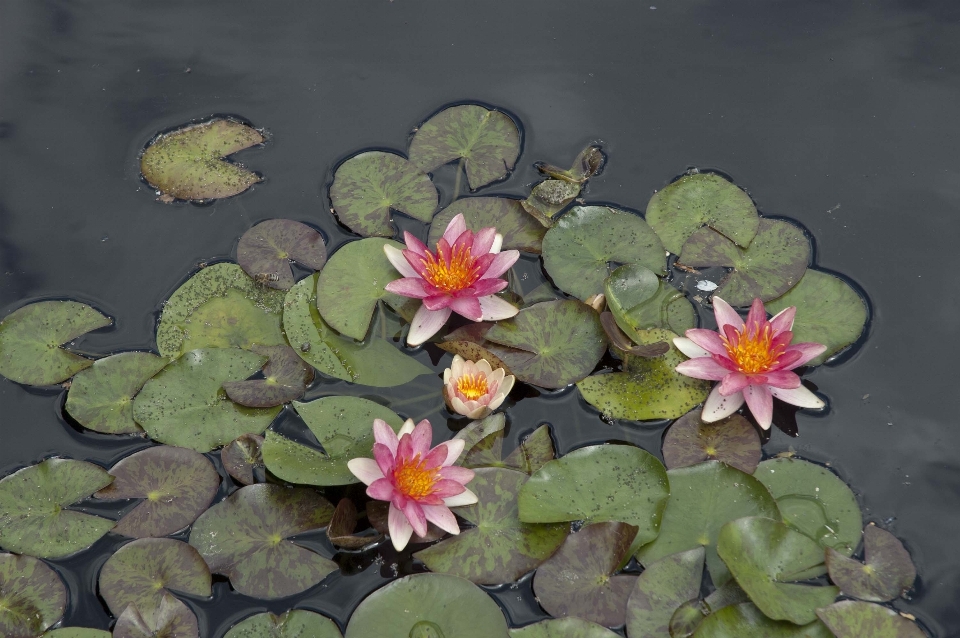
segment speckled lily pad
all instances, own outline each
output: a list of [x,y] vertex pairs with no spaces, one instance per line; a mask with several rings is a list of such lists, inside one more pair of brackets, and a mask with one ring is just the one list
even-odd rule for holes
[[825,623],[836,638],[861,638],[867,636],[871,638],[923,638],[927,635],[911,620],[902,616],[892,609],[871,603],[848,600],[844,600],[818,610],[817,615]]
[[246,273],[258,283],[276,289],[287,290],[295,283],[289,261],[294,261],[312,270],[320,270],[326,262],[326,248],[322,237],[318,231],[302,223],[288,219],[272,219],[260,223],[250,229],[240,238],[237,249],[237,262]]
[[269,612],[257,614],[249,617],[236,624],[222,638],[343,638],[339,628],[333,621],[317,613],[300,609],[292,609],[278,616]]
[[510,630],[510,638],[614,638],[619,635],[604,627],[589,621],[574,617],[569,618],[549,619],[520,628]]
[[140,611],[136,605],[129,605],[119,617],[113,631],[112,638],[158,638],[162,637],[179,638],[199,638],[199,627],[197,618],[187,605],[168,593],[163,595],[159,606],[153,611]]
[[450,221],[458,214],[462,214],[468,229],[476,232],[485,227],[495,227],[503,237],[502,250],[514,249],[535,254],[540,254],[543,237],[547,229],[530,216],[523,208],[520,201],[503,197],[468,197],[455,201],[435,216],[431,224],[428,245],[433,246],[438,242]]
[[94,431],[113,434],[135,433],[144,431],[133,419],[133,399],[147,381],[160,371],[167,364],[168,360],[146,352],[123,352],[97,361],[89,368],[78,373],[73,380],[65,404],[66,411],[83,426]]
[[[834,638],[829,629],[820,620],[803,625],[797,625],[791,622],[771,620],[767,617],[752,603],[744,603],[733,606],[726,607],[706,617],[694,635],[694,638]],[[864,638],[868,635],[872,638],[879,638],[871,634],[861,634],[859,638]]]
[[699,547],[662,558],[649,564],[637,580],[627,602],[626,619],[627,630],[630,636],[668,637],[671,620],[676,610],[684,603],[698,597],[703,575],[705,553],[703,547]]
[[61,618],[66,607],[67,597],[66,589],[57,573],[41,561],[35,558],[0,552],[0,634],[7,638],[34,638]]
[[748,474],[753,474],[762,457],[762,448],[759,434],[754,426],[742,416],[735,414],[720,421],[705,424],[700,418],[700,410],[695,410],[686,414],[671,425],[664,436],[662,451],[665,465],[670,469],[695,465],[704,461],[715,459],[725,463]]
[[264,439],[261,435],[249,434],[244,434],[222,448],[221,453],[221,461],[225,469],[232,478],[244,485],[249,485],[256,482],[254,474],[254,469],[264,467],[261,449]]
[[263,370],[263,379],[224,382],[223,387],[231,401],[247,407],[258,408],[275,407],[302,397],[308,384],[314,379],[313,369],[306,366],[303,361],[293,349],[285,346],[253,346],[251,350],[269,359]]
[[864,531],[865,564],[847,557],[831,548],[826,549],[826,561],[831,581],[839,587],[844,595],[874,602],[885,602],[897,598],[912,586],[917,576],[916,569],[908,552],[894,535],[871,524]]

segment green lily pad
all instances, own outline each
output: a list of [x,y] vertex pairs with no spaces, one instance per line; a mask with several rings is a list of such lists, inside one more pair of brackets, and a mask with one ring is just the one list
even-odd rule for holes
[[481,589],[466,579],[444,574],[415,574],[394,581],[374,592],[361,602],[351,617],[345,633],[345,638],[423,638],[431,634],[423,632],[430,624],[436,638],[508,638],[507,624],[500,607]]
[[204,347],[224,348],[233,347],[249,349],[253,345],[285,345],[280,325],[284,292],[258,284],[237,265],[230,263],[218,263],[203,268],[176,290],[164,305],[157,331],[158,352],[165,357],[176,357],[185,352]]
[[705,423],[700,419],[700,410],[695,410],[688,413],[672,424],[664,436],[662,451],[665,465],[669,469],[691,466],[707,460],[716,459],[748,474],[754,474],[763,453],[759,435],[755,427],[742,416],[735,414],[717,422]]
[[871,603],[848,600],[844,600],[833,604],[817,611],[818,617],[825,623],[836,638],[861,638],[865,636],[872,638],[925,638],[926,634],[913,622],[899,614],[895,610]]
[[[768,619],[754,604],[744,603],[738,605],[726,607],[706,617],[694,635],[694,638],[833,638],[832,632],[822,623],[817,621],[800,626],[789,622]],[[871,634],[861,634],[862,637],[879,638]]]
[[135,538],[160,537],[172,534],[188,526],[210,505],[220,486],[220,476],[210,461],[203,455],[189,449],[167,446],[158,446],[142,450],[123,459],[111,468],[110,473],[115,480],[94,496],[102,499],[144,499],[138,506],[125,514],[112,531],[118,534]]
[[0,546],[12,552],[45,558],[59,558],[87,548],[114,527],[114,521],[77,511],[65,509],[69,505],[88,497],[114,480],[102,467],[84,461],[53,458],[20,470],[0,480]]
[[615,314],[620,314],[651,299],[660,290],[660,278],[652,270],[638,264],[626,264],[617,268],[607,276],[604,282],[604,292],[610,311]]
[[302,223],[287,219],[272,219],[260,223],[250,229],[240,238],[237,249],[237,262],[246,273],[258,283],[276,289],[287,290],[295,283],[289,261],[294,261],[312,270],[321,270],[326,261],[326,248],[322,237],[318,231]]
[[740,586],[763,613],[772,620],[786,620],[800,626],[817,620],[816,609],[831,604],[839,592],[838,587],[802,585],[793,581],[802,580],[817,566],[824,562],[823,548],[807,536],[793,530],[778,520],[760,517],[746,517],[728,523],[721,528],[717,543],[717,551]]
[[221,461],[225,469],[232,478],[244,485],[250,485],[256,482],[254,474],[254,469],[264,467],[261,448],[264,442],[264,437],[248,433],[241,436],[222,448],[221,453]]
[[181,601],[169,594],[164,594],[158,607],[151,611],[140,611],[136,605],[130,605],[120,614],[112,634],[112,638],[158,638],[162,637],[179,638],[199,638],[199,627],[197,618],[191,610]]
[[275,599],[300,593],[320,582],[327,574],[338,569],[335,563],[285,538],[327,526],[332,516],[333,506],[311,488],[290,488],[268,484],[258,484],[241,488],[202,514],[192,527],[189,541],[201,554],[213,572],[227,576],[236,590],[242,594],[256,598]]
[[378,387],[390,387],[405,384],[415,377],[434,372],[412,357],[406,355],[394,347],[384,339],[372,337],[364,344],[359,344],[352,339],[339,336],[325,322],[317,309],[316,290],[318,274],[300,281],[291,288],[284,303],[283,326],[289,340],[300,357],[326,375],[359,384]]
[[88,332],[110,325],[112,320],[89,306],[73,301],[44,301],[27,305],[13,312],[0,322],[0,375],[18,383],[41,386],[59,383],[93,364],[92,360],[68,351],[61,346]]
[[35,558],[7,553],[0,553],[0,634],[8,638],[34,638],[61,618],[66,608],[67,596],[66,588],[57,573],[43,562]]
[[467,229],[476,232],[485,227],[495,227],[503,237],[502,250],[514,249],[535,254],[539,254],[546,229],[528,214],[523,208],[520,201],[503,197],[469,197],[457,200],[437,214],[431,223],[428,244],[432,246],[436,245],[450,221],[458,214],[463,214]]
[[142,538],[123,546],[109,558],[100,570],[99,581],[99,592],[114,615],[118,616],[129,606],[133,605],[146,620],[151,621],[159,612],[165,595],[174,592],[200,597],[211,596],[211,574],[204,560],[195,548],[182,541],[168,538]]
[[146,148],[140,159],[140,171],[149,184],[161,192],[166,199],[205,200],[229,197],[240,193],[262,180],[259,176],[237,165],[223,160],[227,156],[264,142],[264,136],[254,128],[232,120],[218,119],[185,127],[158,137]]
[[543,424],[522,440],[517,448],[505,458],[502,457],[503,431],[501,430],[492,433],[466,450],[460,464],[467,468],[490,467],[500,467],[518,470],[529,475],[536,471],[546,463],[556,458],[556,453],[548,424]]
[[908,552],[894,535],[871,524],[864,529],[865,564],[847,557],[831,548],[826,549],[826,562],[831,581],[839,587],[844,595],[869,601],[882,602],[893,600],[901,595],[913,585],[917,575],[916,569]]
[[279,478],[293,483],[316,485],[345,485],[360,482],[347,468],[347,462],[354,458],[371,456],[374,441],[372,429],[374,420],[380,418],[398,431],[404,421],[390,409],[367,399],[345,396],[331,396],[304,403],[294,402],[293,406],[323,447],[322,451],[296,443],[271,431],[267,435],[262,450],[264,461],[268,469]]
[[610,262],[643,266],[656,273],[664,273],[666,264],[664,249],[658,237],[640,215],[605,206],[576,206],[559,218],[543,238],[543,260],[545,269],[555,284],[564,291],[583,300],[604,291],[604,282],[611,273]]
[[767,312],[776,313],[790,306],[797,306],[797,311],[793,328],[793,342],[817,342],[828,347],[824,353],[810,361],[807,365],[819,365],[857,340],[863,332],[868,317],[866,304],[857,291],[841,279],[824,272],[808,269],[797,285],[782,296],[766,304]]
[[678,418],[706,399],[710,389],[709,382],[691,378],[676,372],[675,367],[687,358],[672,344],[676,334],[662,328],[643,331],[638,331],[630,337],[641,345],[665,342],[671,345],[669,351],[660,357],[652,358],[631,356],[626,362],[624,371],[594,375],[580,381],[576,384],[584,399],[608,417],[634,420],[669,419]]
[[666,249],[675,254],[680,254],[685,241],[699,228],[705,225],[710,227],[744,247],[749,245],[757,233],[759,218],[756,208],[749,196],[737,186],[715,174],[699,173],[684,176],[656,193],[649,202],[646,211],[646,219],[658,234]]
[[111,632],[103,630],[88,628],[72,627],[64,627],[49,631],[43,634],[43,638],[111,638]]
[[660,356],[669,351],[671,345],[667,342],[660,342],[643,345],[638,345],[626,336],[617,324],[612,313],[608,311],[600,312],[600,321],[612,348],[618,351],[621,358],[628,355],[633,355],[651,358]]
[[521,472],[502,468],[480,468],[468,486],[479,498],[478,504],[456,508],[455,513],[476,526],[415,554],[431,571],[446,573],[466,578],[477,584],[500,584],[517,580],[524,574],[534,569],[555,552],[569,532],[569,524],[524,524],[518,518],[517,494],[529,477]]
[[435,187],[427,175],[418,168],[416,164],[396,154],[382,151],[367,151],[354,156],[342,163],[337,169],[329,192],[333,207],[338,219],[352,231],[364,236],[377,236],[388,237],[394,234],[390,219],[390,211],[395,210],[424,222],[429,222],[438,205],[438,194]]
[[434,115],[420,126],[411,141],[409,151],[410,161],[427,173],[451,161],[462,160],[470,188],[474,190],[508,175],[513,169],[520,153],[520,134],[516,124],[509,116],[499,111],[487,109],[481,106],[468,104],[449,107]]
[[458,457],[457,464],[462,465],[472,449],[482,441],[499,432],[501,433],[500,441],[502,445],[502,433],[506,424],[505,416],[501,413],[494,413],[482,419],[472,421],[466,426],[455,434],[453,438],[464,440],[464,446],[460,456]]
[[626,627],[629,636],[669,637],[671,620],[676,610],[687,601],[698,598],[703,574],[705,552],[702,546],[694,549],[668,556],[653,562],[641,573],[628,599],[626,613]]
[[492,348],[493,353],[505,363],[518,380],[547,388],[560,388],[584,378],[593,370],[606,350],[606,337],[595,309],[571,299],[540,303],[523,309],[513,318],[498,322],[486,332],[485,338],[493,343],[508,348]]
[[257,614],[249,617],[234,625],[222,638],[343,638],[339,628],[333,621],[317,613],[300,609],[292,609],[278,616],[269,612]]
[[613,271],[603,284],[608,308],[613,315],[619,327],[632,339],[638,331],[654,328],[664,328],[680,334],[697,325],[696,311],[690,301],[678,290],[663,281],[647,268],[633,264],[626,264]]
[[[863,523],[860,509],[855,496],[848,486],[828,469],[799,459],[785,458],[775,458],[761,462],[753,476],[764,484],[776,500],[785,523],[818,542],[824,548],[829,547],[846,556],[851,556],[859,543]],[[817,575],[824,573],[825,567],[819,571]]]
[[636,554],[638,559],[644,566],[672,554],[703,546],[706,550],[706,561],[713,583],[719,587],[729,580],[730,572],[717,554],[716,544],[718,535],[723,525],[729,521],[748,516],[763,516],[779,518],[777,504],[763,485],[751,476],[716,461],[710,461],[695,466],[668,470],[670,497],[663,515],[659,536]]
[[356,535],[358,516],[357,508],[349,498],[343,498],[338,503],[327,529],[327,537],[334,546],[349,549],[358,549],[381,539],[383,535]]
[[155,441],[206,452],[229,442],[244,433],[262,433],[279,412],[280,407],[259,409],[243,407],[228,400],[221,386],[226,381],[246,379],[265,363],[265,358],[255,353],[234,348],[209,348],[188,352],[168,365],[147,383],[134,400],[134,418]]
[[305,366],[303,361],[296,352],[288,346],[253,346],[251,350],[269,359],[263,370],[264,379],[224,382],[222,386],[230,400],[243,406],[255,408],[266,408],[278,406],[302,397],[308,384],[314,379],[313,369]]
[[786,221],[762,219],[755,237],[747,248],[741,248],[719,233],[709,228],[702,228],[691,235],[684,245],[679,259],[686,265],[694,268],[717,266],[733,268],[713,293],[734,306],[748,306],[755,297],[767,302],[781,296],[797,284],[805,272],[811,256],[810,242],[801,229]]
[[637,535],[637,526],[619,522],[606,522],[588,525],[568,537],[557,553],[538,568],[533,581],[533,588],[538,601],[547,613],[556,617],[576,616],[609,627],[622,626],[625,621],[627,601],[637,579],[635,574],[614,574],[629,556],[632,541]]
[[670,490],[666,471],[657,458],[640,448],[624,445],[598,445],[577,449],[560,458],[544,464],[521,489],[518,500],[520,521],[531,523],[546,523],[582,520],[589,522],[618,521],[638,526],[637,543],[642,544],[655,539],[660,531],[661,518]]
[[667,636],[674,638],[688,638],[693,635],[702,622],[708,612],[702,608],[704,607],[698,597],[687,601],[678,607],[672,615],[667,628],[667,632],[659,634],[665,637]]
[[168,364],[167,360],[147,352],[123,352],[97,361],[89,368],[78,373],[72,381],[65,405],[66,412],[85,428],[99,432],[114,434],[136,433],[144,431],[133,419],[133,399],[147,381]]
[[614,638],[619,635],[604,627],[589,621],[573,617],[550,619],[520,628],[510,630],[510,638]]

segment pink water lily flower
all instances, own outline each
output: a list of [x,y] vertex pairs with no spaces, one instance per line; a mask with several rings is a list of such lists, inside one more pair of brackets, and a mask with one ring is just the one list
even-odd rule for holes
[[413,318],[407,340],[409,346],[419,345],[438,332],[453,311],[473,321],[506,319],[517,314],[518,309],[495,294],[507,287],[508,282],[500,278],[517,260],[520,253],[516,250],[500,251],[503,239],[494,228],[484,228],[476,233],[468,230],[462,214],[458,214],[451,220],[438,243],[436,252],[431,252],[425,244],[408,232],[403,233],[407,249],[401,251],[391,245],[384,245],[384,252],[391,263],[403,277],[385,285],[387,291],[406,297],[422,299],[422,304]]
[[455,354],[450,368],[445,369],[443,377],[444,385],[444,398],[450,410],[473,419],[480,419],[489,415],[501,405],[514,385],[515,376],[506,374],[503,368],[492,369],[491,363],[484,359],[474,362]]
[[410,418],[404,423],[398,434],[383,420],[375,419],[373,426],[375,442],[373,449],[374,459],[358,458],[348,461],[348,467],[353,474],[368,486],[366,492],[371,498],[389,502],[388,527],[393,545],[399,551],[405,547],[414,532],[419,536],[427,535],[427,521],[452,534],[459,534],[460,530],[456,519],[449,507],[474,504],[478,500],[476,495],[464,486],[474,478],[474,471],[453,465],[463,450],[464,441],[460,439],[449,440],[431,448],[432,428],[428,420],[423,420],[415,426]]
[[705,422],[713,422],[731,415],[745,402],[762,429],[769,429],[772,421],[773,397],[802,408],[822,408],[825,404],[809,390],[801,385],[800,377],[793,370],[823,353],[827,348],[822,344],[810,342],[791,344],[796,307],[786,308],[768,321],[762,300],[754,299],[745,323],[732,307],[714,295],[713,302],[718,332],[702,329],[687,329],[685,338],[673,339],[677,348],[691,359],[678,365],[675,370],[685,375],[700,379],[720,381],[712,390],[704,405],[701,418]]

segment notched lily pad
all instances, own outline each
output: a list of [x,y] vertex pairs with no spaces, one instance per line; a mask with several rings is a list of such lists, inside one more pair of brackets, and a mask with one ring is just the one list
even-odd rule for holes
[[93,364],[92,360],[64,349],[63,345],[90,331],[110,325],[112,320],[91,307],[75,301],[42,301],[25,306],[15,311],[0,321],[0,375],[18,383],[41,386],[59,383]]
[[351,499],[345,498],[339,501],[327,529],[327,536],[333,545],[347,549],[358,549],[379,540],[383,535],[355,535],[357,526],[358,514],[356,507]]
[[630,636],[666,637],[671,635],[670,630],[671,621],[676,611],[686,602],[698,597],[703,576],[705,552],[702,546],[694,549],[668,556],[649,564],[637,580],[627,602],[626,615],[626,628]]
[[[464,446],[463,450],[458,458],[457,464],[462,465],[472,449],[482,441],[499,432],[501,435],[500,439],[502,444],[502,432],[505,428],[506,422],[505,416],[499,412],[490,415],[482,419],[472,421],[466,426],[455,434],[453,438],[464,440]],[[497,459],[499,462],[499,455]]]
[[221,453],[221,461],[228,474],[243,485],[250,485],[256,482],[255,469],[264,467],[261,449],[264,441],[262,436],[247,433],[241,436],[222,448]]
[[222,638],[343,638],[339,628],[333,621],[317,613],[300,609],[292,609],[278,616],[269,612],[257,614],[249,617],[236,624]]
[[395,210],[424,222],[429,222],[438,205],[438,194],[435,187],[427,175],[412,162],[396,154],[382,151],[367,151],[351,157],[338,166],[329,192],[334,211],[341,222],[354,232],[364,236],[376,236],[389,237],[395,234],[390,220],[390,211]]
[[133,419],[133,399],[147,381],[168,364],[167,360],[147,352],[123,352],[97,361],[89,368],[77,373],[71,384],[65,405],[66,412],[85,428],[99,432],[113,434],[137,433],[144,431]]
[[848,600],[844,600],[833,604],[817,611],[817,616],[825,623],[836,638],[861,638],[865,636],[872,638],[925,638],[926,634],[913,622],[899,614],[895,610],[871,603]]
[[7,553],[0,553],[0,634],[7,638],[35,638],[61,618],[66,608],[67,594],[65,586],[55,571],[36,558]]
[[164,594],[159,605],[155,611],[142,611],[135,605],[130,605],[121,613],[113,630],[112,638],[158,638],[162,637],[179,638],[199,638],[199,627],[197,618],[187,605],[169,594]]
[[162,193],[161,201],[218,199],[237,195],[261,180],[260,176],[223,159],[244,149],[263,143],[266,138],[256,129],[236,121],[224,119],[223,118],[188,126],[157,137],[144,151],[140,159],[140,170],[147,182]]
[[227,381],[222,385],[229,399],[240,405],[253,408],[266,408],[278,406],[302,397],[308,384],[312,382],[314,376],[312,368],[305,366],[298,354],[288,346],[253,346],[251,350],[269,359],[263,370],[263,379],[239,381]]
[[864,529],[865,564],[847,557],[831,548],[826,549],[826,562],[831,581],[839,587],[844,595],[874,602],[885,602],[897,598],[912,586],[917,576],[916,569],[908,552],[894,535],[871,524]]
[[510,638],[616,638],[617,634],[606,628],[593,622],[574,617],[569,618],[549,619],[520,628],[510,630]]
[[321,234],[310,226],[290,219],[272,219],[260,223],[250,229],[241,236],[237,249],[237,261],[241,268],[258,283],[276,289],[287,290],[293,285],[294,279],[290,262],[295,261],[305,267],[315,270],[321,270],[326,261],[326,248]]
[[460,464],[467,468],[490,467],[501,467],[518,470],[526,474],[531,474],[548,462],[556,458],[555,448],[550,433],[550,425],[543,424],[521,441],[518,447],[505,458],[502,457],[503,431],[499,430],[488,435],[465,451]]
[[502,250],[515,249],[530,253],[539,254],[546,229],[524,211],[520,201],[503,197],[468,197],[455,201],[435,216],[431,224],[428,245],[432,246],[436,245],[450,221],[458,214],[463,214],[467,229],[476,232],[485,227],[495,227],[503,237]]
[[665,466],[670,469],[695,465],[704,461],[715,459],[725,463],[748,474],[753,474],[762,457],[762,448],[759,435],[755,427],[742,416],[735,414],[720,421],[705,424],[700,418],[700,410],[695,410],[686,414],[670,426],[664,437],[662,450]]
[[[800,626],[790,622],[769,619],[753,603],[743,603],[733,606],[725,607],[705,618],[693,638],[833,638],[833,634],[820,620]],[[862,634],[863,638],[868,635],[875,638],[872,634]]]

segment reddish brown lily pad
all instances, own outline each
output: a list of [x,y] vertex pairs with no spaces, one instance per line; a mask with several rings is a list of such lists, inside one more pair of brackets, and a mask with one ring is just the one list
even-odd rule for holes
[[762,448],[760,438],[754,426],[745,418],[736,414],[715,423],[704,423],[700,417],[700,409],[685,414],[666,431],[662,449],[665,466],[669,469],[692,466],[707,460],[719,460],[748,474],[753,474],[762,457]]
[[358,549],[368,544],[378,541],[383,535],[372,536],[368,535],[363,536],[354,534],[357,526],[358,514],[356,507],[350,499],[345,498],[340,500],[334,512],[331,520],[327,528],[327,536],[333,545],[347,549]]
[[295,261],[303,266],[316,270],[321,270],[326,261],[326,248],[321,234],[306,224],[287,219],[273,219],[262,222],[248,230],[240,239],[237,250],[237,260],[242,269],[257,282],[269,287],[288,291],[295,281],[289,261]]
[[225,446],[221,451],[221,460],[228,474],[243,485],[250,485],[256,482],[254,472],[255,468],[263,468],[262,448],[264,437],[254,434],[244,434]]
[[638,578],[628,600],[626,615],[627,630],[631,636],[665,636],[670,635],[671,620],[678,609],[686,602],[698,597],[703,574],[705,552],[702,546],[694,549],[668,556],[651,563]]
[[278,406],[302,397],[308,384],[312,382],[314,375],[313,368],[306,365],[298,354],[290,346],[253,346],[251,350],[269,358],[263,370],[263,379],[224,382],[223,387],[230,399],[241,405],[254,408],[266,408]]
[[111,638],[199,638],[198,620],[194,614],[183,602],[168,594],[164,594],[156,610],[152,612],[141,612],[137,606],[132,604],[125,609],[118,619]]
[[912,586],[917,574],[916,569],[908,552],[894,535],[871,524],[864,531],[864,544],[865,564],[847,557],[829,546],[826,550],[826,562],[830,578],[839,587],[844,595],[874,602],[885,602],[895,599]]

